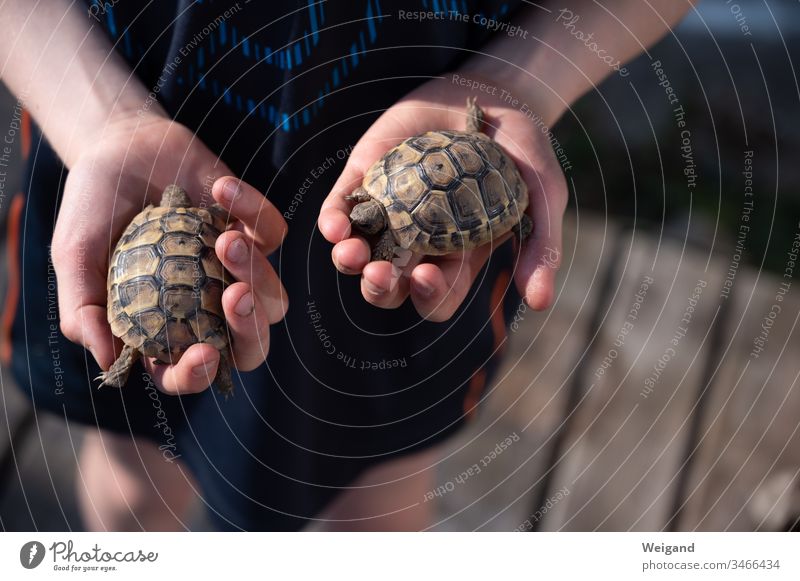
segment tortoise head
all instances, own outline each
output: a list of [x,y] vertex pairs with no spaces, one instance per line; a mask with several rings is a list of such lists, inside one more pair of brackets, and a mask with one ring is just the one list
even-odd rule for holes
[[191,207],[192,204],[187,192],[175,184],[172,184],[167,186],[162,194],[161,203],[159,204],[163,207],[169,207],[173,208],[182,207],[186,208]]
[[388,225],[384,207],[381,203],[373,199],[356,204],[350,214],[351,224],[359,231],[364,234],[369,235],[377,234],[384,230]]

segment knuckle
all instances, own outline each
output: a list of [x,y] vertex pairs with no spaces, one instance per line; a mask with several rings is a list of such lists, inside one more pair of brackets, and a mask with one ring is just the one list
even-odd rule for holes
[[379,296],[375,296],[368,292],[364,292],[363,295],[366,301],[372,305],[379,308],[384,309],[392,309],[397,308],[398,305],[395,304],[390,295],[386,294]]
[[280,221],[279,226],[280,234],[278,238],[278,244],[282,243],[288,235],[288,231],[289,229],[288,224],[284,218],[281,215],[279,218]]
[[367,302],[374,306],[379,307],[383,307],[383,302],[382,297],[376,296],[365,290],[362,290],[362,295]]
[[277,323],[281,321],[287,313],[289,305],[288,301],[288,297],[285,290],[281,289],[277,295],[273,297],[267,297],[262,303],[265,307],[265,314],[262,329],[268,331],[269,325]]
[[569,199],[567,183],[562,171],[559,168],[553,172],[551,181],[545,184],[548,200],[555,204],[556,209],[562,214],[566,208]]
[[261,361],[255,363],[245,360],[244,362],[240,363],[237,367],[238,370],[244,372],[249,372],[255,370],[260,365]]
[[440,323],[445,322],[451,319],[455,311],[452,307],[442,307],[441,308],[435,309],[426,317],[429,321]]
[[260,366],[264,361],[265,357],[240,357],[236,364],[236,368],[240,371],[252,371]]
[[77,342],[80,338],[79,330],[75,320],[71,316],[67,316],[63,311],[61,314],[61,319],[59,325],[61,333],[70,341]]
[[282,289],[281,304],[281,315],[279,320],[283,318],[287,314],[289,307],[289,302],[288,295],[284,289]]
[[266,321],[256,332],[254,349],[261,357],[263,348],[265,342],[268,342],[270,335],[270,326],[269,321]]
[[432,311],[426,315],[421,313],[420,314],[424,319],[430,322],[437,323],[442,323],[448,321],[450,317],[440,312]]
[[[234,349],[234,366],[237,370],[246,372],[251,371],[259,367],[266,359],[269,349],[269,330],[267,326],[267,329],[256,333],[253,337],[245,341],[246,348]],[[240,345],[244,341],[239,341]]]
[[51,243],[51,256],[54,268],[57,270],[66,262],[69,257],[74,255],[73,249],[70,244],[69,240],[65,240],[60,236],[54,236]]

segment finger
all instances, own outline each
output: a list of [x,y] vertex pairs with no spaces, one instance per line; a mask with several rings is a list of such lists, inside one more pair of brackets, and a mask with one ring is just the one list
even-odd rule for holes
[[279,278],[265,256],[259,252],[254,252],[253,244],[244,234],[234,231],[228,231],[219,236],[215,245],[215,250],[223,265],[236,280],[246,282],[255,289],[255,301],[261,306],[259,316],[263,315],[267,325],[281,320],[285,314],[288,307],[288,298]]
[[269,348],[269,320],[264,311],[263,304],[254,291],[254,287],[244,282],[237,282],[226,289],[222,298],[222,303],[232,340],[233,364],[236,368],[242,371],[251,371],[263,363],[267,356]]
[[[360,186],[365,172],[368,168],[371,149],[362,138],[352,152],[344,169],[334,185],[331,192],[323,203],[318,220],[318,226],[323,237],[330,242],[335,244],[350,237],[352,231],[349,216],[353,204],[344,198]],[[376,157],[372,161],[378,159],[382,153],[375,153]]]
[[[108,369],[121,349],[121,342],[113,337],[107,319],[106,309],[109,241],[109,232],[116,232],[122,229],[126,217],[112,217],[109,209],[100,209],[96,220],[87,220],[85,213],[88,206],[86,200],[92,199],[97,192],[114,191],[115,183],[100,175],[93,174],[85,170],[76,170],[69,173],[51,247],[53,266],[56,274],[59,308],[60,328],[65,337],[89,349],[102,369]],[[120,206],[129,201],[122,200]]]
[[371,250],[369,244],[362,237],[353,237],[342,241],[335,245],[332,250],[332,259],[337,269],[344,274],[359,274],[370,261],[371,255]]
[[[349,217],[350,210],[343,197],[351,192],[341,189],[336,191],[336,199],[341,198],[341,204],[337,201],[335,205],[331,204],[327,208],[323,208],[320,213],[318,220],[318,226],[324,238],[330,242],[335,244],[344,240],[350,237],[352,231]],[[349,183],[360,184],[359,179],[348,180],[344,183]]]
[[[107,370],[113,363],[121,352],[123,345],[121,341],[112,335],[107,319],[107,314],[105,306],[93,305],[83,305],[74,310],[64,307],[61,315],[60,328],[63,335],[71,341],[80,344],[90,351],[95,360],[102,369]],[[68,305],[72,301],[66,301]]]
[[545,310],[552,304],[555,291],[555,284],[562,257],[562,227],[567,195],[566,183],[562,173],[559,171],[545,176],[540,176],[530,194],[530,205],[529,212],[534,218],[533,232],[522,247],[515,273],[515,280],[519,291],[523,296],[527,305],[534,310]]
[[319,230],[327,240],[335,244],[351,236],[351,229],[349,217],[352,204],[344,198],[361,185],[363,177],[371,165],[378,160],[390,149],[404,140],[425,131],[452,126],[451,111],[446,107],[425,107],[420,104],[406,103],[387,110],[367,131],[356,144],[342,172],[322,206],[318,222]]
[[534,310],[544,310],[551,306],[554,298],[556,277],[560,267],[562,250],[561,225],[560,221],[550,220],[549,224],[543,226],[537,234],[535,231],[524,247],[516,273],[515,278],[519,291],[523,296],[527,305]]
[[282,215],[268,199],[260,192],[248,184],[236,178],[228,176],[215,181],[212,187],[212,194],[217,201],[234,216],[244,224],[246,234],[254,240],[261,253],[268,255],[275,251],[284,239],[288,231],[288,227]]
[[490,244],[466,253],[450,255],[437,261],[421,264],[415,267],[411,275],[411,299],[418,313],[429,321],[442,322],[450,319],[461,305],[466,297],[477,274],[484,265],[496,244]]
[[387,261],[375,261],[368,264],[364,267],[361,282],[361,289],[364,300],[377,307],[389,309],[398,307],[405,301],[409,294],[409,280],[397,266]]
[[544,310],[552,304],[557,272],[561,264],[562,241],[562,222],[568,199],[568,191],[564,175],[549,142],[542,140],[537,130],[526,124],[515,123],[512,114],[507,121],[501,114],[496,137],[515,162],[524,181],[529,186],[529,205],[525,212],[533,221],[533,231],[521,250],[515,272],[515,282],[527,305],[534,310]]
[[164,392],[171,395],[182,395],[198,393],[207,389],[215,379],[220,355],[216,348],[208,344],[199,343],[191,346],[180,358],[178,362],[170,365],[154,364],[152,360],[145,361],[144,365],[153,378],[155,383]]

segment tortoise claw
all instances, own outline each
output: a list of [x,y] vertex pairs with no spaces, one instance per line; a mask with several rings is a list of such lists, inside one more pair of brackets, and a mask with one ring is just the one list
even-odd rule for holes
[[358,203],[366,202],[372,199],[363,187],[359,187],[350,194],[347,195],[343,198],[347,201]]
[[109,386],[121,388],[125,385],[132,367],[140,355],[139,351],[131,347],[126,345],[123,349],[119,357],[111,366],[108,370],[101,373],[94,381],[102,380],[101,384],[97,387]]
[[121,388],[124,382],[120,383],[118,379],[116,381],[109,372],[103,372],[94,379],[94,381],[100,381],[102,382],[98,385],[98,389],[104,387],[104,386],[111,387]]

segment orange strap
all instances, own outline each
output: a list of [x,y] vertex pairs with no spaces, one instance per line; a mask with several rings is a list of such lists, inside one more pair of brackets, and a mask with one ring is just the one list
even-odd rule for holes
[[490,312],[491,322],[494,340],[493,345],[496,356],[498,350],[504,342],[507,337],[506,323],[504,318],[503,305],[503,300],[510,281],[510,274],[508,270],[503,270],[498,275],[491,293],[490,300]]
[[[507,337],[507,333],[503,310],[503,301],[510,279],[510,274],[507,270],[503,270],[498,275],[491,292],[489,306],[493,340],[494,357],[498,356]],[[463,404],[463,411],[466,419],[472,419],[486,384],[486,371],[482,367],[472,376]]]
[[486,370],[482,368],[475,372],[470,381],[467,393],[464,399],[463,406],[463,412],[466,420],[472,419],[475,413],[486,383]]
[[22,158],[25,161],[28,157],[30,152],[32,136],[31,129],[31,118],[29,112],[23,108],[21,118],[21,144],[20,142]]
[[23,193],[18,193],[12,199],[9,211],[6,248],[7,252],[8,285],[0,325],[0,361],[6,365],[10,364],[12,354],[11,331],[18,304],[21,282],[21,272],[19,260],[20,229],[25,200]]

